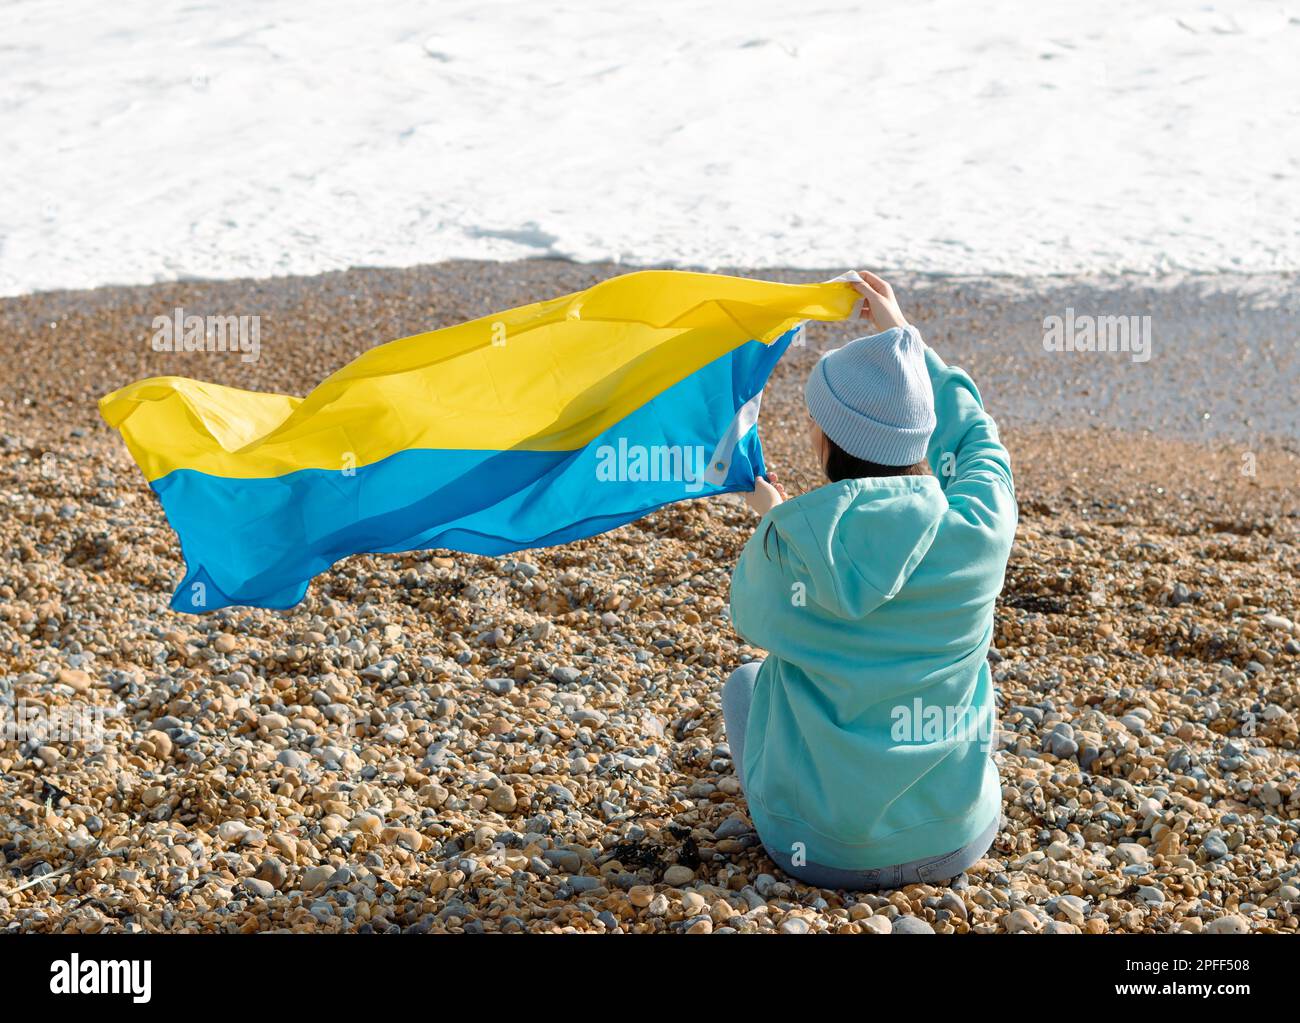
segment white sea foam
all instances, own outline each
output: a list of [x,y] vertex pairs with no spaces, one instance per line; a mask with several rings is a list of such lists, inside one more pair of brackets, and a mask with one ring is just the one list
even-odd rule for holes
[[367,265],[408,265],[458,257],[504,259],[533,255],[687,265],[875,266],[952,273],[1300,269],[1293,200],[1300,167],[1300,8],[1255,0],[1209,5],[1181,0],[912,1],[902,4],[752,2],[548,3],[472,0],[287,3],[245,0],[169,6],[139,0],[24,2],[6,4],[0,38],[0,293],[189,277],[265,276]]

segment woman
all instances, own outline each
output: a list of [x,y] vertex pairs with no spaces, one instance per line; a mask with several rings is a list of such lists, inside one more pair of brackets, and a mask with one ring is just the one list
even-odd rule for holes
[[881,331],[823,355],[805,389],[812,449],[830,482],[792,500],[771,480],[760,479],[747,501],[763,518],[740,557],[731,583],[732,619],[738,634],[770,652],[766,660],[742,665],[727,682],[722,699],[726,733],[757,831],[773,860],[788,874],[819,887],[865,890],[952,879],[984,855],[1000,827],[1001,790],[991,752],[994,727],[993,691],[986,657],[1017,515],[1009,457],[970,377],[944,363],[905,320],[889,284],[863,271],[864,314]]

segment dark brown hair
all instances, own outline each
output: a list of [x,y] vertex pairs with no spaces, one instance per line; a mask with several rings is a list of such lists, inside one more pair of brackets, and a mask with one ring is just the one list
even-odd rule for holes
[[826,441],[829,451],[824,471],[831,482],[839,482],[846,479],[856,479],[874,477],[920,476],[933,474],[925,457],[915,464],[904,466],[888,466],[858,458],[846,452],[827,436]]
[[[933,475],[927,459],[923,458],[918,462],[908,466],[888,466],[862,459],[847,453],[828,437],[824,437],[829,450],[824,470],[830,482],[834,483],[849,479],[857,479],[875,477],[892,477]],[[770,558],[768,545],[775,524],[769,523],[764,533],[763,542],[764,553]]]

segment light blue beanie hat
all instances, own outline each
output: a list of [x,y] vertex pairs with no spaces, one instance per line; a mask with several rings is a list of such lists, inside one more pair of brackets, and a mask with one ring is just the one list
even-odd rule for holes
[[828,438],[850,455],[882,465],[896,467],[913,465],[925,458],[928,442],[936,423],[932,385],[924,361],[924,342],[910,325],[861,338],[824,354],[811,372],[804,390],[808,411]]

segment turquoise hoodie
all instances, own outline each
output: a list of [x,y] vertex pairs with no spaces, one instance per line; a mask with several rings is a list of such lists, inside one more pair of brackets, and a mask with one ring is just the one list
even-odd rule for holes
[[747,724],[744,763],[739,765],[755,828],[769,846],[823,866],[862,871],[952,852],[976,838],[1000,814],[1001,788],[991,754],[995,715],[987,655],[997,599],[1018,518],[1009,457],[970,377],[925,348],[938,421],[926,454],[936,476],[851,479],[826,485],[772,508],[742,551],[731,584],[731,612],[735,630],[749,642],[770,651],[757,679]]

